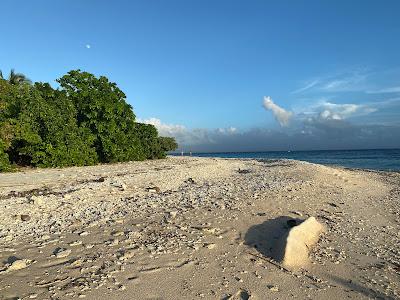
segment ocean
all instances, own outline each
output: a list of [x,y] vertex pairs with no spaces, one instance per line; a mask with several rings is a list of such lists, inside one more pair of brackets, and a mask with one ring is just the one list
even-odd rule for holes
[[[192,153],[192,156],[203,157],[239,158],[268,159],[292,159],[327,165],[334,165],[352,168],[392,171],[400,171],[400,149],[372,149],[370,150],[330,150],[308,151],[281,151],[259,152],[232,152],[210,153]],[[188,156],[188,153],[183,154]]]

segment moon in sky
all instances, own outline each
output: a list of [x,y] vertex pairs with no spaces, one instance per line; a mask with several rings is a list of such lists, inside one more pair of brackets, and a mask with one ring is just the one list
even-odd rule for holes
[[88,49],[92,48],[91,47],[91,45],[90,44],[86,44],[85,48],[86,47]]

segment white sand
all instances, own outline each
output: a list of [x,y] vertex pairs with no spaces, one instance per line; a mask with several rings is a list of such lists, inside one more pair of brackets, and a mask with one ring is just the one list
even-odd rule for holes
[[[399,211],[400,175],[396,173],[384,173],[349,170],[293,161],[269,161],[171,157],[165,160],[61,169],[32,170],[16,173],[0,174],[0,299],[65,299],[83,297],[87,299],[244,299],[286,299],[293,297],[300,299],[362,299],[373,298],[396,299],[400,294]],[[288,231],[287,221],[293,218],[304,219],[313,215],[328,229],[312,250],[308,263],[302,270],[290,271],[281,267],[269,258],[278,239]],[[25,263],[24,268],[14,268]]]

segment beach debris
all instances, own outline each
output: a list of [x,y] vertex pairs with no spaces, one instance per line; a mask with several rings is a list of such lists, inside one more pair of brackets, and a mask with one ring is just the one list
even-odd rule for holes
[[78,268],[82,266],[83,262],[81,259],[77,259],[75,260],[70,263],[70,267],[73,268]]
[[275,292],[279,292],[279,287],[274,285],[268,285],[268,289],[271,291]]
[[29,221],[31,218],[29,215],[24,214],[20,215],[21,222],[22,221]]
[[53,253],[56,257],[57,258],[64,258],[70,255],[72,251],[71,249],[59,248],[57,248]]
[[112,234],[112,236],[116,237],[125,235],[125,232],[123,231],[114,231]]
[[195,184],[195,183],[194,179],[190,177],[191,178],[189,178],[183,182],[187,183],[194,184]]
[[99,177],[99,178],[92,181],[96,182],[104,182],[106,178],[104,177]]
[[127,260],[133,258],[135,255],[135,251],[133,250],[127,250],[122,253],[121,254],[118,259],[121,260]]
[[82,244],[83,242],[81,240],[77,240],[75,241],[74,241],[70,243],[69,242],[69,246],[77,246]]
[[293,222],[288,221],[288,225],[295,225],[289,230],[288,234],[283,235],[277,242],[273,251],[273,257],[282,263],[282,265],[288,268],[299,268],[307,264],[310,249],[317,243],[321,234],[326,230],[324,225],[318,222],[313,216],[298,225]]
[[27,268],[32,262],[31,260],[27,259],[19,259],[13,256],[8,258],[8,263],[1,271],[0,269],[0,274],[3,273],[7,273],[13,271],[15,271]]
[[249,169],[240,169],[239,167],[238,172],[240,174],[246,174],[251,173],[251,170]]
[[303,213],[299,211],[291,211],[291,213],[299,216],[303,216]]
[[170,211],[168,212],[168,216],[171,218],[176,218],[176,217],[178,213],[178,211],[174,210],[175,211]]
[[211,244],[206,244],[205,247],[211,250],[215,248],[216,246],[216,244],[214,243],[209,243]]
[[127,188],[126,184],[122,182],[116,181],[112,182],[111,181],[110,185],[116,188],[117,188],[122,191],[125,191]]
[[160,193],[161,191],[159,187],[155,186],[151,186],[146,188],[147,192]]
[[25,259],[18,259],[11,263],[11,265],[6,269],[9,271],[14,271],[26,268],[28,265],[30,261]]
[[34,204],[35,205],[41,206],[45,205],[45,201],[46,202],[44,197],[42,196],[38,196],[32,195],[30,198],[30,203]]
[[68,200],[69,200],[73,197],[72,196],[71,194],[64,194],[63,197],[63,199]]

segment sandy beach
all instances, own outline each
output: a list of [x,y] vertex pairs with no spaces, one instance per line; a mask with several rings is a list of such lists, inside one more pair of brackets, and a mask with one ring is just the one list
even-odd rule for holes
[[[58,169],[36,169],[0,174],[0,299],[271,299],[400,299],[400,173],[368,171],[330,167],[292,160],[270,160],[266,161],[210,158],[169,157],[161,160]],[[290,220],[303,220],[314,216],[327,230],[310,251],[308,263],[296,270],[285,268],[271,258],[275,242],[283,232],[289,230]]]

